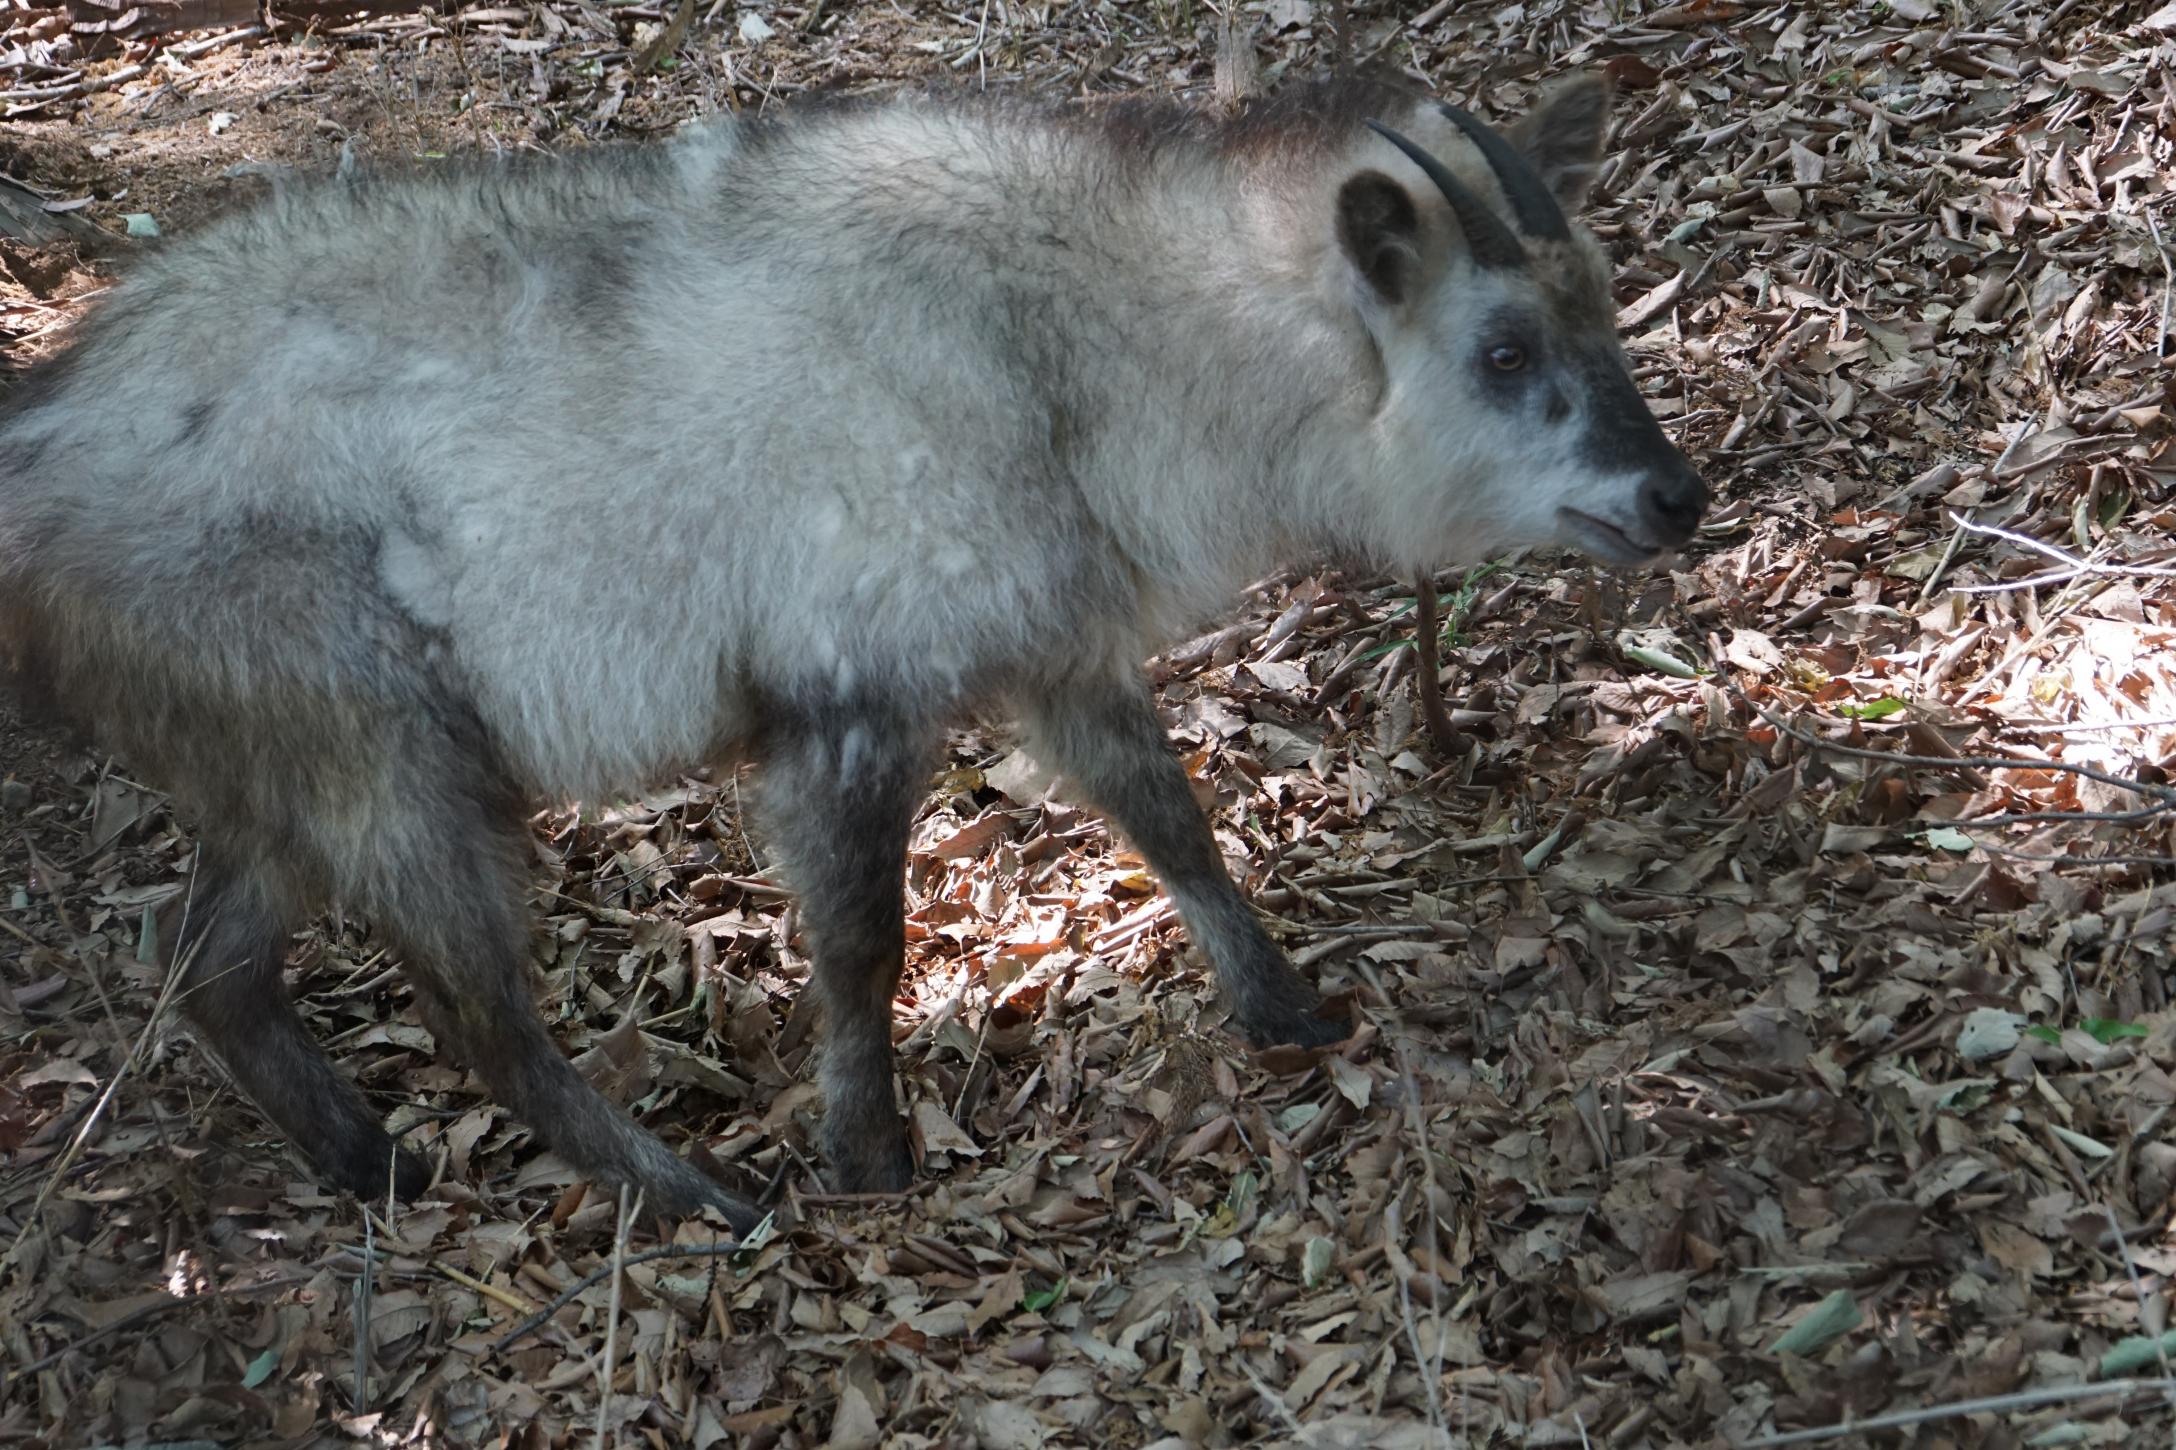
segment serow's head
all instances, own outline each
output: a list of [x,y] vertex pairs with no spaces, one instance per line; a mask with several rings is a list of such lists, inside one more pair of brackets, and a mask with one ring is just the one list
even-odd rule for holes
[[1700,477],[1661,430],[1633,382],[1617,333],[1607,258],[1589,234],[1569,222],[1597,172],[1610,94],[1598,76],[1554,89],[1507,138],[1456,107],[1420,100],[1393,122],[1375,118],[1336,189],[1335,220],[1339,281],[1380,361],[1372,422],[1387,490],[1361,529],[1374,551],[1415,567],[1475,559],[1522,545],[1567,545],[1613,565],[1648,562],[1690,540],[1710,500]]

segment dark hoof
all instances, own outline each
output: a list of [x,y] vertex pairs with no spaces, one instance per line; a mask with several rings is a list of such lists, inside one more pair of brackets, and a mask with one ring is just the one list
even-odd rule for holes
[[650,1164],[651,1174],[660,1180],[638,1185],[643,1191],[644,1214],[673,1218],[691,1216],[706,1208],[724,1217],[738,1239],[747,1237],[767,1215],[749,1200],[727,1190],[696,1167],[660,1148],[663,1162]]
[[750,1201],[719,1189],[702,1206],[723,1217],[731,1228],[736,1240],[745,1240],[768,1215],[765,1211]]
[[431,1185],[433,1174],[430,1162],[420,1155],[407,1149],[398,1149],[393,1174],[394,1194],[403,1201],[410,1201],[424,1194]]
[[390,1183],[395,1198],[410,1201],[427,1191],[434,1176],[428,1159],[410,1150],[396,1147],[391,1138],[374,1126],[358,1141],[338,1151],[310,1155],[330,1182],[364,1200],[384,1200]]
[[1300,1011],[1292,1011],[1261,1022],[1242,1021],[1238,1024],[1248,1039],[1258,1048],[1288,1045],[1311,1049],[1330,1046],[1351,1036],[1354,1027],[1348,1022],[1328,1021]]
[[841,1193],[902,1193],[912,1186],[915,1178],[915,1166],[902,1124],[895,1119],[879,1131],[826,1133],[824,1142],[830,1190]]

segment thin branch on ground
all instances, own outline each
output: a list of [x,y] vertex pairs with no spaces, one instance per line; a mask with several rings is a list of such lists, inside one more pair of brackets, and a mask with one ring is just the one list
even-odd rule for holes
[[1962,828],[1986,828],[2019,824],[2072,822],[2109,823],[2135,825],[2176,811],[2176,799],[2128,811],[2043,811],[2021,812],[1992,816],[1963,818],[1947,823]]
[[1457,757],[1457,737],[1444,706],[1440,680],[1437,597],[1432,579],[1423,574],[1416,580],[1416,690],[1426,728],[1439,755],[1446,759]]
[[352,1347],[353,1403],[358,1414],[368,1414],[371,1409],[370,1378],[372,1366],[371,1347],[371,1311],[374,1294],[374,1272],[377,1258],[373,1217],[366,1208],[363,1216],[364,1244],[351,1309],[354,1342]]
[[748,1245],[733,1241],[720,1241],[703,1245],[674,1245],[628,1254],[616,1263],[609,1263],[582,1277],[494,1342],[485,1353],[496,1355],[544,1325],[560,1310],[584,1292],[618,1270],[657,1260],[712,1257],[739,1253]]
[[2152,854],[2117,854],[2105,856],[2085,856],[2072,853],[2046,853],[2032,852],[1979,841],[1976,848],[2004,857],[2050,865],[2105,868],[2110,867],[2176,867],[2176,856]]
[[2127,1379],[2094,1384],[2052,1386],[1886,1414],[1862,1420],[1842,1422],[1827,1426],[1773,1434],[1744,1442],[1741,1450],[1767,1450],[1771,1447],[1813,1443],[1882,1430],[1908,1427],[1972,1415],[1997,1414],[2054,1404],[2158,1391],[2166,1393],[2176,1389],[2176,1382],[2156,1379]]
[[[39,1222],[53,1192],[87,1144],[92,1131],[110,1105],[121,1084],[144,1055],[158,1027],[163,1021],[195,956],[194,944],[187,953],[177,953],[143,1026],[124,1058],[104,1085],[90,1112],[86,1115],[55,1162],[0,1266],[13,1262],[26,1237]],[[192,864],[188,896],[185,900],[177,934],[186,932],[189,910],[193,900],[196,872]]]
[[2063,734],[2171,727],[2176,725],[2176,716],[2159,716],[2128,720],[2035,724],[2005,722],[2001,728],[2022,733],[2041,734]]
[[[2124,1231],[2112,1205],[2104,1200],[2101,1205],[2108,1222],[2115,1248],[2125,1268],[2140,1310],[2142,1328],[2148,1327],[2145,1317],[2154,1301],[2149,1295]],[[2152,1340],[2164,1384],[2170,1387],[2163,1394],[2172,1407],[2176,1407],[2176,1369],[2172,1366],[2163,1335],[2153,1334]],[[2172,1437],[2176,1437],[2176,1425],[2172,1425]]]
[[2157,356],[2166,357],[2172,300],[2176,300],[2176,263],[2172,263],[2170,251],[2162,236],[2152,205],[2147,204],[2140,207],[2148,225],[2163,272],[2164,280],[2156,335],[2155,352]]
[[1265,1382],[1251,1365],[1241,1359],[1240,1367],[1250,1384],[1287,1430],[1296,1437],[1305,1437],[1305,1428],[1273,1388]]
[[228,1285],[143,1306],[52,1351],[38,1359],[0,1375],[0,1395],[5,1395],[17,1385],[69,1356],[113,1335],[137,1328],[172,1311],[241,1296],[258,1294],[304,1285],[317,1277],[315,1269],[306,1273],[294,1273],[243,1285]]
[[[1814,750],[1888,764],[1951,770],[2032,770],[2068,774],[2153,798],[2154,804],[2123,812],[2079,811],[2033,811],[1926,823],[1960,830],[1989,829],[2013,824],[2108,823],[2135,825],[2176,814],[2176,788],[2112,774],[2093,767],[2041,757],[1938,756],[1881,750],[1829,740],[1792,724],[1753,699],[1723,668],[1720,644],[1710,640],[1710,662],[1721,685],[1779,733]],[[2096,856],[2034,853],[1979,840],[1974,845],[1989,853],[2047,864],[2086,867],[2150,867],[2176,863],[2176,858],[2154,854]]]
[[1952,510],[1950,518],[1960,530],[1995,538],[2053,559],[2063,566],[2061,570],[2021,579],[1960,587],[1957,592],[1971,594],[2001,592],[2066,582],[2085,575],[2140,578],[2176,579],[2176,567],[2107,564],[2081,557],[2056,545],[2023,533],[1973,521]]
[[595,1427],[595,1450],[603,1450],[607,1443],[613,1378],[616,1370],[619,1344],[618,1329],[631,1223],[642,1203],[642,1191],[638,1189],[631,1194],[629,1186],[623,1183],[619,1187],[613,1251],[609,1267],[610,1291],[605,1328],[605,1342],[600,1368],[599,1393]]
[[1933,756],[1846,745],[1798,729],[1744,695],[1733,682],[1730,686],[1754,711],[1779,732],[1814,749],[1855,758],[1934,769],[2040,771],[2069,774],[2107,785],[2176,804],[2176,788],[2124,777],[2079,764],[2040,757]]

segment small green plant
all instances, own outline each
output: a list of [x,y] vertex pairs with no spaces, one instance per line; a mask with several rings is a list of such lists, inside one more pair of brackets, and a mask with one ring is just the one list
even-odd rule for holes
[[[2104,1046],[2125,1038],[2146,1038],[2150,1033],[2145,1025],[2111,1019],[2087,1018],[2079,1021],[2076,1026]],[[2025,1028],[2025,1034],[2050,1043],[2060,1043],[2061,1030],[2043,1023]]]
[[[1479,601],[1481,585],[1504,568],[1503,560],[1493,560],[1469,570],[1454,591],[1440,601],[1439,649],[1455,648],[1467,643],[1466,628]],[[1412,639],[1402,638],[1378,646],[1368,651],[1362,658],[1371,660],[1412,645]],[[1394,620],[1415,609],[1418,600],[1408,599],[1392,610],[1385,620]]]
[[1456,590],[1443,604],[1441,623],[1441,642],[1446,648],[1459,646],[1466,642],[1465,630],[1475,607],[1479,602],[1480,586],[1504,568],[1501,560],[1492,560],[1468,571]]

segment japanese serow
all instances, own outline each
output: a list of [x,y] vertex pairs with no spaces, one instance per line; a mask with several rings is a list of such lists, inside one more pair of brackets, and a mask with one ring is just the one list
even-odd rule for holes
[[290,1009],[280,975],[293,930],[328,903],[360,912],[400,958],[431,1030],[575,1168],[674,1213],[712,1205],[744,1231],[756,1213],[598,1095],[556,1049],[529,996],[525,819],[537,796],[599,798],[696,766],[754,762],[766,829],[798,893],[825,1020],[823,1148],[834,1190],[898,1190],[915,1170],[894,1084],[890,1005],[902,966],[904,846],[944,726],[994,708],[1153,865],[1223,987],[1235,1026],[1255,1042],[1319,1044],[1342,1037],[1233,885],[1152,707],[1140,661],[1229,608],[1248,579],[1321,555],[1416,571],[1548,544],[1631,565],[1686,543],[1708,503],[1701,481],[1643,406],[1617,338],[1604,253],[1568,221],[1598,168],[1608,95],[1583,79],[1549,92],[1510,134],[1389,82],[1300,85],[1231,117],[1150,100],[1103,110],[955,98],[813,105],[780,119],[710,124],[662,145],[290,190],[141,262],[55,359],[0,404],[0,620],[24,680],[172,797],[202,843],[194,887],[165,937],[188,1020],[264,1112],[340,1186],[417,1191],[429,1180]]

